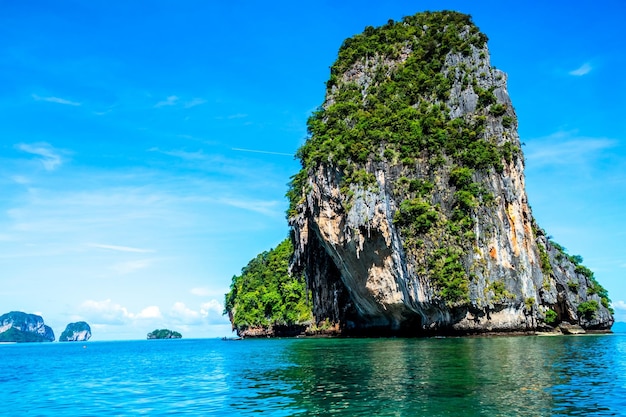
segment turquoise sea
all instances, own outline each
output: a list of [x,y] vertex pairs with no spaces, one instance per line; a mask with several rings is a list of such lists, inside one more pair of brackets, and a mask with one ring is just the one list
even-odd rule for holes
[[534,416],[570,415],[591,416],[626,415],[626,334],[592,336],[401,339],[277,339],[226,341],[216,339],[27,344],[0,345],[0,414],[10,416],[86,416],[187,415],[191,416],[264,414],[282,416],[336,415],[341,416]]

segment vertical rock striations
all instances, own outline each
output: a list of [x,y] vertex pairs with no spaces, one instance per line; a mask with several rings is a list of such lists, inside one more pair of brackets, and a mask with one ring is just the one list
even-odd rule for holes
[[537,330],[564,322],[575,323],[587,329],[609,329],[613,322],[608,296],[579,257],[568,255],[536,225],[527,201],[524,182],[524,162],[517,130],[517,119],[506,88],[506,74],[490,66],[487,39],[471,21],[470,17],[454,12],[426,12],[377,28],[367,27],[363,33],[345,41],[331,70],[324,103],[308,121],[309,139],[298,152],[303,169],[291,179],[289,220],[295,247],[292,270],[305,272],[316,320],[337,323],[344,333],[391,333],[413,335],[440,332],[462,333]]

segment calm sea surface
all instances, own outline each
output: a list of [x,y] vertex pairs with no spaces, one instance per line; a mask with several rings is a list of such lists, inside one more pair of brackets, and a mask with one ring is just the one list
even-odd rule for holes
[[597,336],[412,339],[300,339],[225,341],[210,339],[0,345],[0,415],[18,416],[209,415],[247,415],[262,412],[270,415],[407,416],[530,416],[575,415],[587,416],[626,415],[626,334]]

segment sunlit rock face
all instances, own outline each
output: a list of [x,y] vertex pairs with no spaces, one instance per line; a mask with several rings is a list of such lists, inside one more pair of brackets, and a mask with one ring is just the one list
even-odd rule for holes
[[[413,335],[446,333],[522,332],[548,330],[562,322],[576,323],[585,329],[609,329],[613,322],[606,293],[586,267],[547,237],[534,221],[525,191],[524,164],[515,113],[507,91],[507,75],[491,66],[485,39],[469,19],[445,12],[414,17],[376,29],[370,28],[343,46],[327,87],[325,102],[309,125],[311,136],[299,153],[304,168],[292,183],[289,220],[295,248],[292,270],[304,270],[312,297],[315,320],[335,322],[344,333]],[[412,85],[428,85],[428,77],[438,80],[409,98],[404,98]],[[394,25],[415,26],[412,36],[397,35]],[[382,49],[362,39],[387,39]],[[457,41],[446,44],[449,31],[456,31]]]

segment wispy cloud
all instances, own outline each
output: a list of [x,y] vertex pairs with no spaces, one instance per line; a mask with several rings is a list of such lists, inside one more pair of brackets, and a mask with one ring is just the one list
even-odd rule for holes
[[626,302],[622,301],[624,300],[620,300],[616,302],[612,302],[612,306],[615,310],[619,310],[626,311]]
[[15,175],[10,178],[15,182],[15,183],[25,185],[25,184],[29,184],[31,182],[27,177],[20,175]]
[[153,147],[147,151],[153,152],[157,152],[162,154],[179,158],[187,160],[204,160],[208,158],[208,155],[205,154],[200,150],[192,152],[181,150],[162,150],[158,148]]
[[276,201],[247,200],[244,199],[222,198],[218,202],[231,206],[259,213],[268,216],[283,215],[282,210],[282,206],[280,202]]
[[123,246],[103,244],[90,244],[87,246],[98,248],[110,250],[115,251],[125,252],[140,253],[147,253],[154,252],[153,250],[147,249],[136,248]]
[[190,293],[194,295],[201,296],[209,296],[213,294],[215,292],[210,289],[205,287],[197,287],[199,288],[194,288],[190,290]]
[[42,164],[45,170],[52,171],[59,167],[63,161],[60,152],[47,143],[41,142],[32,144],[22,143],[15,145],[15,148],[24,152],[34,155],[39,156],[39,160]]
[[165,100],[157,102],[154,107],[158,108],[161,107],[169,106],[173,106],[177,104],[179,100],[179,97],[172,95],[173,96],[168,96]]
[[240,148],[232,148],[230,149],[234,151],[245,152],[255,153],[266,154],[277,155],[288,156],[292,157],[295,155],[291,153],[276,152],[272,151],[257,150]]
[[176,302],[170,310],[169,315],[171,319],[179,324],[188,325],[213,324],[224,324],[229,321],[222,314],[224,307],[218,300],[213,299],[202,304],[198,310],[191,309],[181,302]]
[[162,318],[162,314],[158,306],[149,306],[144,308],[138,313],[132,313],[125,307],[119,304],[115,303],[110,299],[99,301],[87,300],[81,304],[80,309],[81,313],[90,321],[96,325],[101,325],[105,324],[112,325],[123,325],[135,320],[155,319]]
[[192,100],[185,102],[184,106],[185,108],[189,108],[201,105],[206,103],[207,102],[205,99],[199,98],[193,98]]
[[533,139],[528,141],[528,147],[526,151],[526,159],[537,165],[574,164],[583,162],[597,156],[599,154],[618,145],[618,141],[606,138],[577,137],[576,132],[558,132],[546,137]]
[[242,119],[248,117],[248,114],[242,113],[241,113],[230,114],[232,115],[223,116],[223,115],[215,117],[216,120],[221,120],[228,119],[226,120]]
[[187,307],[184,303],[180,302],[176,302],[171,308],[169,313],[170,317],[182,323],[187,324],[198,324],[202,323],[205,316],[198,311],[195,311]]
[[151,259],[139,259],[141,260],[136,260],[118,263],[112,266],[111,269],[116,272],[123,275],[132,273],[133,272],[150,267],[154,261]]
[[211,313],[221,315],[224,310],[224,305],[218,301],[214,299],[202,304],[201,309],[201,314],[206,315],[204,316],[209,316]]
[[174,106],[181,106],[186,109],[202,105],[208,102],[206,99],[200,98],[194,98],[186,100],[182,99],[175,95],[171,95],[164,100],[157,102],[154,107],[159,108],[159,107]]
[[80,310],[89,320],[95,324],[117,324],[117,325],[126,323],[133,316],[126,308],[114,302],[110,299],[107,299],[102,301],[88,300],[82,303]]
[[73,101],[58,97],[51,96],[49,97],[42,97],[35,94],[34,95],[33,93],[32,98],[37,101],[42,101],[60,104],[65,105],[75,106],[79,106],[82,104],[81,103]]
[[589,63],[585,63],[578,68],[569,72],[569,75],[576,76],[583,76],[589,73],[593,70],[592,66]]

